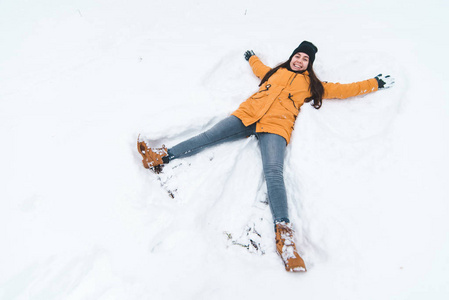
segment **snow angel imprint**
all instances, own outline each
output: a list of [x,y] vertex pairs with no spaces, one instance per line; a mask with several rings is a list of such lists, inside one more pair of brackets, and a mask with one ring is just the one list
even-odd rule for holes
[[269,204],[272,213],[275,231],[276,249],[283,261],[287,271],[306,271],[305,263],[298,253],[293,237],[293,230],[289,219],[287,199],[283,175],[283,169],[285,150],[290,141],[295,121],[303,104],[309,102],[318,110],[322,104],[322,99],[329,98],[335,98],[342,99],[374,92],[379,89],[391,87],[395,82],[391,77],[380,74],[373,78],[357,82],[346,84],[323,82],[318,79],[313,69],[313,65],[318,48],[310,42],[304,40],[292,53],[288,60],[274,68],[269,67],[262,63],[252,50],[245,51],[244,57],[249,63],[255,75],[261,79],[259,90],[245,101],[228,117],[218,123],[209,130],[169,148],[149,148],[145,142],[138,140],[137,148],[142,157],[143,166],[156,172],[161,172],[163,166],[173,160],[193,155],[207,148],[226,142],[245,138],[251,135],[257,136],[262,159],[263,170],[267,186]]

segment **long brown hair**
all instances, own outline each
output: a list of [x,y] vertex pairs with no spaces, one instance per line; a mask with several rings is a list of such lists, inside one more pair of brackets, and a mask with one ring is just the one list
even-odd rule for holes
[[[305,101],[307,103],[313,100],[312,106],[317,109],[321,108],[322,103],[322,99],[324,94],[324,88],[321,82],[317,77],[313,69],[313,62],[309,61],[308,65],[307,70],[309,74],[310,81],[309,86],[309,90],[311,93],[311,97],[306,98]],[[265,82],[277,71],[281,68],[285,68],[291,71],[290,64],[291,58],[285,62],[280,64],[266,73],[266,74],[261,81],[259,85],[260,86]]]

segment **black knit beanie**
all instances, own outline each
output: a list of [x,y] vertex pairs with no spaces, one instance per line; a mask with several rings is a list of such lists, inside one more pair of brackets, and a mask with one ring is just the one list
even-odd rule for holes
[[309,57],[310,62],[313,63],[315,59],[315,55],[318,50],[318,49],[315,45],[310,42],[306,41],[303,41],[293,52],[289,60],[297,53],[299,52],[306,53]]

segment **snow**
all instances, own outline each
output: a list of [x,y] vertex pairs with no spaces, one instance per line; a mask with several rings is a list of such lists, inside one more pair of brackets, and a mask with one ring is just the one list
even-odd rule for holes
[[[449,297],[449,249],[448,136],[449,96],[446,89],[449,45],[446,38],[448,1],[327,1],[301,2],[289,0],[271,1],[146,1],[140,0],[54,1],[4,0],[0,2],[0,181],[0,299],[9,299],[267,299],[301,295],[305,299],[445,299]],[[275,251],[273,225],[267,204],[259,151],[255,137],[223,145],[168,165],[162,181],[142,167],[136,147],[138,133],[156,145],[171,146],[198,133],[223,119],[257,89],[258,82],[242,55],[250,48],[268,65],[273,66],[286,59],[302,40],[310,40],[318,46],[315,70],[321,80],[344,83],[366,79],[381,73],[395,76],[395,87],[347,100],[325,100],[319,111],[307,104],[302,107],[286,155],[285,178],[298,249],[307,264],[307,273],[288,274]],[[175,199],[170,198],[166,189],[176,189]],[[260,247],[260,252],[249,246],[250,239]]]

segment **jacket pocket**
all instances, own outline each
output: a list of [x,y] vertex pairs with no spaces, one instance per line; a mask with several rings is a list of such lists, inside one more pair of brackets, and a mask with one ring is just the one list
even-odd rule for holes
[[271,86],[271,84],[267,84],[262,88],[261,86],[261,89],[256,93],[251,96],[252,99],[258,99],[269,95],[269,92],[268,92]]
[[296,118],[299,113],[299,109],[297,108],[295,103],[292,99],[288,98],[286,99],[284,99],[280,100],[280,103],[282,107],[283,107],[294,115],[295,117]]
[[258,92],[254,94],[251,97],[251,99],[259,99],[267,96],[267,93],[265,92]]

